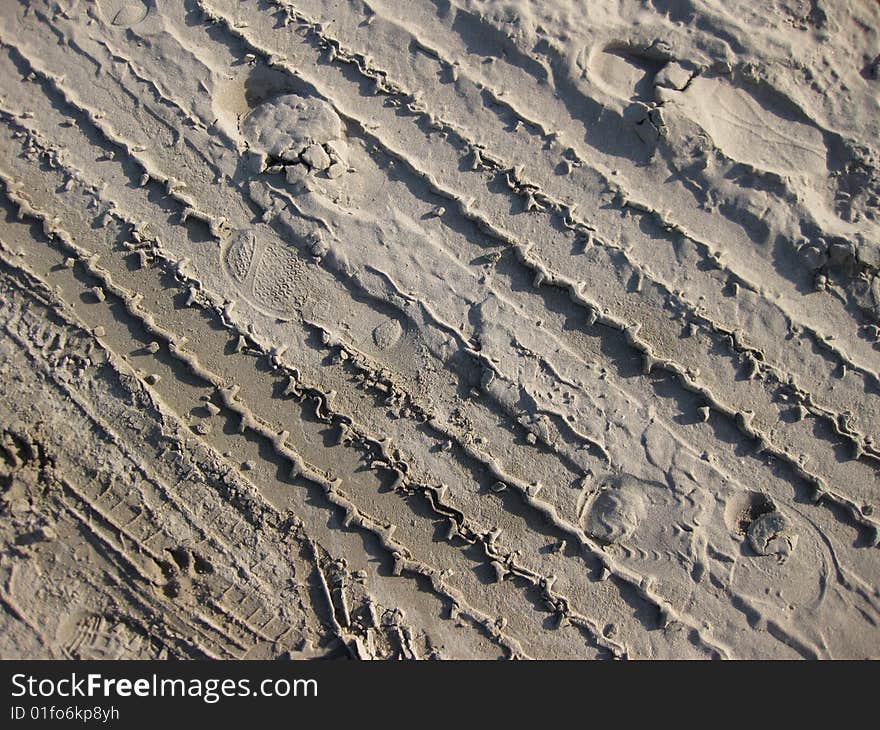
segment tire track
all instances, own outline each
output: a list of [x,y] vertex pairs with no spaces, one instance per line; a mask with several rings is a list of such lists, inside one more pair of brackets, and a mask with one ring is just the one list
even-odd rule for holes
[[[294,451],[270,429],[258,422],[248,409],[243,407],[235,400],[231,391],[223,388],[215,376],[202,368],[196,359],[184,349],[177,338],[155,325],[150,325],[151,319],[148,315],[143,322],[148,334],[158,338],[167,343],[171,356],[179,360],[198,377],[206,380],[225,400],[224,406],[243,423],[248,423],[247,429],[276,442],[273,448],[293,464],[293,468],[305,478],[318,482],[322,491],[327,491],[327,499],[334,505],[343,509],[348,515],[342,522],[343,527],[353,527],[374,532],[385,549],[392,550],[400,564],[399,571],[415,572],[435,579],[435,589],[442,590],[442,582],[432,576],[433,570],[408,559],[410,551],[390,538],[391,531],[384,535],[381,522],[377,525],[375,518],[361,511],[347,500],[345,493],[338,488],[338,479],[328,480],[314,471],[314,467],[306,465]],[[119,290],[107,274],[93,274],[108,295],[119,296],[125,307],[137,307],[131,294]],[[459,616],[469,618],[473,610],[462,598],[453,601],[460,607]],[[78,260],[88,269],[100,272],[100,269],[94,269],[93,257],[79,253]],[[76,248],[71,243],[66,253],[77,255]],[[523,653],[514,646],[510,648],[513,654]],[[492,622],[477,616],[476,620],[488,624]],[[109,325],[104,330],[105,338],[111,322],[105,319]],[[290,479],[295,479],[296,475],[292,470]],[[61,241],[68,235],[61,232]],[[153,387],[162,381],[156,380]],[[234,430],[242,430],[241,425]],[[147,376],[149,383],[152,376]]]
[[652,600],[653,600],[653,599],[652,598]]
[[[634,578],[630,577],[624,572],[621,579],[624,584],[631,584],[634,589],[648,602],[665,606],[664,602],[654,596],[652,592],[641,585],[642,582],[640,578]],[[497,478],[498,471],[496,466],[490,460],[490,466]],[[471,449],[468,456],[475,457],[479,457],[479,453]],[[599,561],[608,568],[608,559],[603,557]],[[612,564],[612,570],[617,571]],[[518,483],[509,479],[513,484]],[[593,551],[595,555],[595,549]]]
[[[525,579],[534,586],[541,586],[548,582],[546,579],[527,570],[512,561],[500,545],[493,545],[488,555],[495,561],[503,560],[508,564],[510,575],[520,580]],[[557,605],[575,624],[589,627],[598,634],[594,622],[570,610],[567,606],[567,601],[564,596],[559,596],[546,590],[545,594],[551,605]],[[231,391],[220,389],[224,401],[223,405],[234,409],[248,428],[258,429],[258,425],[255,418],[246,410],[242,410]],[[172,341],[170,345],[173,356],[181,358],[193,372],[201,377],[209,378],[211,373],[206,373],[202,367],[179,345],[175,346]],[[470,542],[476,542],[476,537],[486,531],[470,527],[466,527],[465,535],[470,535]],[[128,306],[140,306],[140,302],[134,299],[131,294],[121,293],[122,300]],[[109,293],[117,286],[112,281],[99,278],[99,285]],[[166,331],[152,329],[147,333],[156,336],[161,335],[163,340],[171,338],[170,334]],[[351,505],[347,503],[344,495],[339,495],[340,506],[346,507],[351,510]],[[405,567],[407,562],[404,557],[399,555],[397,560]],[[91,256],[81,255],[85,261],[91,261]],[[324,488],[329,488],[328,483],[324,482]],[[465,605],[460,599],[457,603]],[[289,388],[300,387],[298,386],[289,386]],[[347,429],[351,431],[351,424]],[[614,650],[619,652],[619,647]],[[204,341],[201,347],[205,347]],[[330,499],[334,499],[332,493]],[[67,235],[63,233],[62,238]],[[608,645],[614,647],[613,643]],[[370,521],[368,516],[366,521]]]
[[[703,385],[685,368],[673,361],[656,358],[650,346],[635,334],[638,330],[637,325],[604,312],[605,308],[585,296],[578,282],[547,269],[543,263],[532,256],[527,246],[506,230],[488,221],[481,212],[471,207],[461,192],[443,187],[429,173],[425,173],[408,154],[396,149],[356,118],[352,118],[349,111],[341,111],[337,105],[339,113],[361,127],[364,137],[381,146],[390,156],[406,165],[412,172],[423,180],[438,194],[454,203],[465,217],[472,221],[485,233],[517,250],[519,259],[535,273],[537,286],[544,284],[555,286],[567,292],[573,301],[586,309],[590,320],[624,333],[629,344],[641,352],[646,359],[648,370],[655,368],[667,371],[684,389],[700,394],[711,408],[735,423],[744,436],[756,441],[759,449],[784,462],[815,491],[817,500],[829,500],[843,509],[854,522],[864,525],[868,530],[868,540],[874,545],[880,539],[880,534],[874,521],[864,515],[861,505],[832,489],[825,478],[804,467],[802,463],[784,450],[774,446],[766,432],[758,430],[752,422],[753,414],[720,401],[717,395]],[[235,28],[235,23],[220,15],[206,11],[207,17],[213,16],[227,27],[232,34],[246,42],[250,48],[268,59],[275,59],[276,55],[256,45],[243,30]],[[853,455],[859,456],[862,449],[862,438],[855,438]],[[314,78],[305,78],[311,86],[321,89],[323,85]],[[295,76],[304,77],[300,69],[288,67],[288,71]],[[203,9],[208,7],[199,0]]]
[[[297,634],[264,619],[250,599],[269,590],[279,576],[243,547],[254,586],[210,602],[203,629],[236,636],[238,654],[309,645],[360,657],[507,656],[856,656],[876,625],[875,552],[859,549],[880,539],[872,514],[877,458],[869,371],[851,367],[860,356],[803,330],[770,290],[728,273],[755,266],[761,255],[726,264],[675,222],[627,197],[660,169],[656,165],[617,187],[603,170],[606,152],[578,157],[540,118],[524,121],[502,97],[495,68],[450,63],[444,30],[430,49],[419,43],[420,7],[399,24],[368,8],[363,31],[352,26],[356,5],[343,5],[334,26],[285,10],[286,3],[159,2],[129,28],[109,29],[98,6],[70,9],[24,5],[3,14],[1,66],[18,78],[1,101],[6,232],[46,280],[67,282],[65,297],[118,361],[127,360],[184,454],[194,449],[240,463],[240,480],[292,535],[298,575]],[[287,113],[285,103],[324,116],[327,126],[293,157],[258,134],[261,115]],[[554,89],[563,73],[555,45],[522,53],[523,34],[500,42],[512,63]],[[70,620],[68,646],[92,651],[107,630],[128,646],[138,643],[136,627],[95,616]],[[183,495],[181,504],[205,554],[228,552],[238,525],[203,527],[209,512]],[[133,532],[126,544],[143,539],[148,553],[188,572],[197,553]],[[474,44],[477,25],[492,35],[503,22],[453,7],[459,41]],[[699,201],[703,180],[662,147],[663,164],[681,173],[677,189]],[[814,298],[823,307],[838,296],[838,318],[862,295],[845,287]],[[407,40],[399,54],[369,52],[394,33]],[[147,521],[120,505],[117,527],[140,529]],[[749,170],[769,199],[785,187]],[[589,82],[576,88],[592,104],[606,96]],[[707,292],[706,300],[684,293],[689,277]],[[389,573],[356,570],[369,555]],[[40,352],[51,355],[48,330],[37,331]],[[561,104],[566,107],[576,86],[564,80]],[[276,555],[274,529],[264,535],[267,554]],[[296,135],[281,117],[270,133]],[[617,50],[609,70],[634,62]],[[585,216],[571,201],[592,195]],[[652,240],[666,257],[647,259]],[[554,178],[556,155],[569,168]]]
[[[353,38],[354,28],[344,26],[349,33],[345,43],[327,33],[322,25],[284,3],[274,3],[287,9],[287,22],[293,21],[315,40],[316,46],[333,49],[333,62],[350,65],[364,78],[377,83],[375,92],[417,117],[420,126],[454,137],[467,155],[472,155],[473,167],[506,175],[508,185],[523,199],[526,210],[548,209],[566,226],[575,230],[593,244],[616,249],[633,268],[630,275],[657,281],[657,275],[646,268],[645,257],[633,259],[635,245],[647,237],[643,234],[625,235],[627,249],[609,239],[599,237],[595,227],[574,212],[585,203],[581,190],[596,187],[586,182],[583,186],[568,185],[564,192],[548,193],[571,179],[571,175],[548,177],[549,170],[544,170],[539,183],[524,177],[523,165],[515,165],[489,150],[499,137],[516,135],[513,144],[521,155],[529,145],[541,145],[542,151],[528,167],[529,173],[537,173],[542,164],[543,149],[564,149],[556,133],[540,122],[524,117],[513,109],[514,123],[493,111],[481,123],[482,127],[492,129],[495,135],[485,133],[479,142],[460,120],[454,122],[440,117],[422,98],[436,98],[449,84],[434,78],[441,74],[420,73],[417,81],[428,86],[429,94],[409,89],[372,61],[364,44],[380,46],[398,46],[381,35],[380,25],[390,23],[395,29],[410,34],[410,46],[434,60],[446,71],[459,67],[399,23],[378,15],[371,15],[369,38]],[[770,339],[749,345],[742,345],[743,337],[754,338],[759,332],[735,332],[736,324],[722,324],[705,315],[683,297],[683,289],[694,286],[693,281],[675,280],[666,285],[661,278],[658,283],[665,294],[685,304],[690,317],[710,333],[725,340],[736,333],[734,347],[744,356],[760,356],[759,370],[781,368],[763,361],[776,344]],[[741,287],[758,295],[766,307],[776,306],[764,296],[764,287],[730,270],[708,243],[703,243],[699,260],[687,272],[698,275],[701,270],[725,272],[725,279],[710,279],[709,290]],[[603,197],[609,194],[620,218],[629,208],[634,215],[649,214],[660,217],[659,224],[651,233],[651,238],[668,236],[670,232],[684,236],[684,241],[669,241],[679,249],[690,240],[682,229],[652,209],[634,202],[631,206],[626,201],[626,193],[605,177],[600,187]],[[832,370],[844,366],[852,369],[854,364],[844,355],[828,349],[827,337],[808,331],[810,344],[834,354]],[[800,338],[800,324],[784,312],[784,330]],[[855,367],[867,378],[869,387],[877,383],[875,370]],[[417,73],[412,64],[395,67],[395,72],[405,76]],[[680,267],[674,259],[664,267],[667,276],[676,274]],[[490,93],[490,104],[509,108],[509,102]],[[614,230],[623,223],[606,217],[604,227]],[[455,93],[463,93],[460,74],[454,74]],[[658,251],[654,245],[648,254],[657,266]],[[488,94],[482,81],[472,81],[476,89]],[[333,27],[339,30],[344,20],[335,16]],[[734,313],[721,310],[717,313],[729,320]],[[598,209],[591,214],[599,220],[603,213]],[[359,42],[362,46],[355,50],[350,44]],[[445,109],[452,110],[456,105],[446,103]],[[536,128],[534,135],[522,131]],[[777,356],[773,360],[778,364],[784,358]]]

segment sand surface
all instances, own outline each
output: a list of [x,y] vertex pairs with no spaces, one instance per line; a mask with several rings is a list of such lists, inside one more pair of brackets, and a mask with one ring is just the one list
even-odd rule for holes
[[879,658],[880,647],[880,4],[871,0],[564,0],[2,0],[0,9],[0,658],[39,658]]

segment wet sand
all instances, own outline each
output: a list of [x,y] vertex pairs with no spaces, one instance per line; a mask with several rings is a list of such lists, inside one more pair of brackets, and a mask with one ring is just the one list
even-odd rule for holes
[[877,658],[880,654],[880,103],[880,5],[870,1],[613,2],[162,0],[11,0],[0,5],[0,525],[0,658],[71,658]]

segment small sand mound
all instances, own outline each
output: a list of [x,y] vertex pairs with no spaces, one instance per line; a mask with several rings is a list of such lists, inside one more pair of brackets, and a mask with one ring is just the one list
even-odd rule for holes
[[384,350],[389,348],[396,344],[402,334],[402,329],[399,323],[395,320],[387,320],[374,329],[372,335],[374,342],[379,349]]
[[297,162],[302,154],[311,148],[314,157],[314,148],[343,137],[342,122],[331,106],[323,101],[294,94],[287,94],[267,101],[259,106],[243,121],[241,131],[252,150],[291,163]]
[[794,551],[798,541],[791,522],[787,517],[778,511],[774,511],[760,516],[750,526],[747,533],[750,546],[760,555],[776,555],[778,559],[783,560]]
[[635,533],[644,514],[644,503],[638,489],[638,481],[630,477],[621,477],[608,485],[595,496],[587,512],[585,520],[585,530],[593,537],[604,542],[611,543],[623,540]]

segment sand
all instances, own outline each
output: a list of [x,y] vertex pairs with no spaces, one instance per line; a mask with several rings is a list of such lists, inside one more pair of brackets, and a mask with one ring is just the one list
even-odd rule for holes
[[262,658],[459,659],[880,658],[880,37],[880,4],[866,0],[543,2],[523,0],[9,0],[0,4],[0,512],[0,658]]

